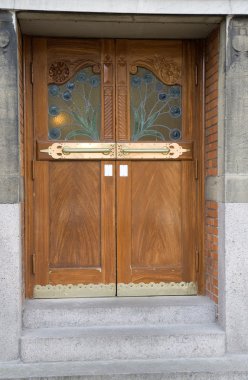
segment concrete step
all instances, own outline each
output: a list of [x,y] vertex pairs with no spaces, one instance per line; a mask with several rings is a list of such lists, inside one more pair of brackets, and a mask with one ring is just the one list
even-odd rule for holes
[[215,305],[209,298],[201,296],[193,296],[175,297],[172,296],[168,297],[136,297],[118,298],[118,297],[99,299],[67,299],[39,300],[28,300],[25,304],[23,318],[23,323],[25,328],[42,328],[65,327],[116,326],[134,326],[147,325],[162,326],[170,324],[187,324],[210,323],[214,322],[216,317]]
[[199,358],[154,359],[152,360],[134,360],[94,361],[60,362],[59,364],[55,362],[33,363],[24,363],[20,361],[0,363],[0,379],[5,380],[10,379],[21,380],[51,380],[143,380],[248,380],[248,355],[244,353],[239,355],[238,353],[225,355],[221,357]]
[[148,359],[163,359],[183,357],[208,357],[224,355],[225,349],[225,336],[223,332],[214,322],[210,324],[182,325],[170,325],[162,327],[152,327],[154,326],[140,327],[135,326],[129,327],[65,328],[27,329],[23,331],[23,335],[21,339],[21,357],[24,362],[39,362],[103,360],[125,360]]

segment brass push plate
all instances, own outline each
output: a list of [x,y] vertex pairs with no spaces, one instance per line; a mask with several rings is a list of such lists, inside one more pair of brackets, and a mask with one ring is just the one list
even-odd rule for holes
[[38,143],[38,159],[44,160],[51,159],[76,160],[98,159],[105,160],[111,159],[132,160],[152,160],[163,160],[184,159],[189,160],[193,159],[192,154],[192,143],[183,143],[180,145],[177,143],[170,143],[166,142],[162,143],[155,142],[155,143],[146,142],[140,143],[87,143],[65,142],[60,142],[49,145],[46,143]]
[[174,159],[179,158],[182,154],[186,152],[190,152],[190,149],[186,149],[176,143],[147,143],[131,143],[117,144],[117,158],[120,159],[163,159]]
[[50,156],[55,159],[75,159],[73,160],[82,159],[112,159],[116,157],[116,149],[115,144],[103,143],[69,143],[54,143],[47,148],[43,149],[40,149],[40,153],[46,153]]

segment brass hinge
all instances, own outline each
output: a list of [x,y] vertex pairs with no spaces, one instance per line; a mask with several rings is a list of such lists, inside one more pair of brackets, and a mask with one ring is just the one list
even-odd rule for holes
[[30,79],[32,85],[33,83],[34,74],[33,71],[33,62],[31,62],[30,65]]
[[199,66],[195,65],[195,84],[197,87],[198,83],[198,67]]
[[200,261],[199,254],[199,249],[197,248],[195,252],[196,257],[195,258],[195,264],[196,272],[199,272],[199,259]]
[[32,263],[31,261],[32,265],[32,274],[35,274],[36,273],[35,268],[36,270],[36,255],[34,254],[32,254]]
[[35,176],[35,160],[32,160],[31,163],[31,173],[32,179],[34,182]]
[[195,178],[197,181],[198,177],[198,159],[196,159],[195,162]]

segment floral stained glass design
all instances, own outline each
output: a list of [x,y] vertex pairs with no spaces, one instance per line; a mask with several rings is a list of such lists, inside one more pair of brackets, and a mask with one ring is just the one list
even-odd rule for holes
[[66,83],[62,85],[58,85],[52,84],[48,86],[48,136],[49,140],[69,140],[92,141],[98,141],[100,138],[101,112],[101,97],[100,74],[94,74],[91,67],[89,67],[79,71],[76,75],[75,75]]
[[144,68],[139,67],[136,74],[130,74],[130,98],[131,118],[130,122],[131,128],[131,141],[160,141],[171,140],[173,141],[180,140],[182,136],[182,119],[181,96],[181,85],[166,85],[159,80],[152,72]]

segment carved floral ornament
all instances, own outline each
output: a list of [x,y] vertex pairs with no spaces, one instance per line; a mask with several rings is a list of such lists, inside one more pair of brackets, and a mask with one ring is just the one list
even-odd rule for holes
[[68,65],[64,62],[56,62],[52,64],[51,65],[49,69],[49,77],[53,83],[62,83],[68,79],[70,71]]
[[174,61],[159,55],[155,55],[151,58],[146,58],[142,60],[138,60],[134,62],[130,65],[130,71],[133,75],[137,73],[138,66],[144,67],[154,72],[155,75],[164,83],[168,85],[179,84],[181,83],[181,67]]
[[71,78],[75,73],[81,69],[88,67],[92,67],[92,71],[97,74],[101,72],[101,64],[93,61],[86,61],[82,63],[82,61],[78,62],[73,62],[58,61],[51,63],[51,64],[48,71],[48,83],[61,84],[63,84]]

